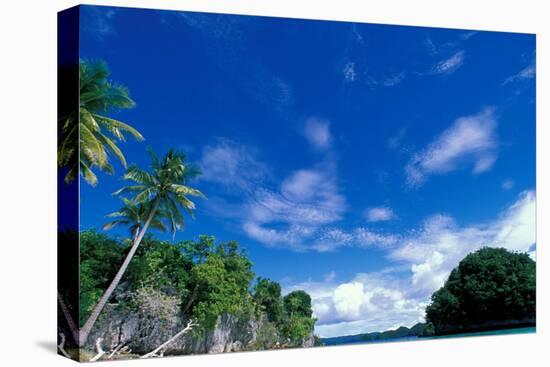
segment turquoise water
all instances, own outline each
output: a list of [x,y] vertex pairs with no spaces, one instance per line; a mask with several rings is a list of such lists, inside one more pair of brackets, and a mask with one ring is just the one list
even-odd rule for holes
[[536,327],[524,327],[522,328],[503,329],[501,330],[487,331],[468,333],[450,335],[442,336],[431,337],[421,338],[422,339],[436,339],[451,338],[460,337],[483,336],[503,335],[514,334],[527,334],[536,333]]
[[487,331],[466,333],[449,335],[442,336],[424,337],[420,338],[418,337],[405,337],[389,339],[369,341],[356,341],[337,343],[327,343],[326,346],[338,345],[365,344],[386,343],[425,340],[445,339],[452,338],[472,337],[483,336],[508,335],[513,334],[529,334],[536,333],[536,327],[523,327],[521,328],[516,328]]

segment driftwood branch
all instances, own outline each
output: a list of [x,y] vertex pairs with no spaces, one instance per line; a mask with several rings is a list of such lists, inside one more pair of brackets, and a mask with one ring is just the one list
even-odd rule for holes
[[128,348],[126,344],[127,343],[120,343],[113,349],[107,358],[108,359],[112,359],[115,355],[124,350],[127,350]]
[[96,341],[96,349],[97,353],[94,357],[89,360],[91,362],[99,360],[102,356],[106,354],[101,345],[103,338],[98,338]]
[[192,321],[189,321],[186,327],[176,334],[169,339],[169,340],[162,344],[154,350],[140,357],[141,358],[162,357],[164,354],[164,350],[167,346],[178,338],[192,329],[193,327],[198,325],[198,324],[191,320]]
[[66,340],[66,338],[64,334],[62,333],[59,334],[60,338],[60,342],[58,346],[59,351],[60,351],[65,357],[70,358],[72,357],[65,351],[64,347]]
[[73,337],[74,342],[78,345],[79,343],[79,329],[77,325],[71,315],[69,310],[64,301],[60,293],[58,291],[57,297],[59,305],[66,320]]

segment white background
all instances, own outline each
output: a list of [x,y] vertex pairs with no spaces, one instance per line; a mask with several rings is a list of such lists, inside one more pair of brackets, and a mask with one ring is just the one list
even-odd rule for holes
[[[56,325],[56,36],[56,12],[78,3],[74,1],[50,0],[35,1],[12,0],[2,2],[0,28],[0,160],[0,229],[0,364],[7,366],[64,366],[74,363],[55,355]],[[168,358],[162,360],[103,362],[101,366],[208,366],[213,365],[236,366],[306,365],[331,366],[353,365],[416,366],[548,366],[550,362],[550,316],[548,255],[549,225],[549,148],[548,107],[542,101],[548,102],[550,21],[544,0],[456,1],[395,0],[375,1],[233,0],[229,1],[191,0],[113,1],[89,1],[85,3],[307,18],[537,33],[537,253],[538,291],[537,334],[338,347],[298,350]]]

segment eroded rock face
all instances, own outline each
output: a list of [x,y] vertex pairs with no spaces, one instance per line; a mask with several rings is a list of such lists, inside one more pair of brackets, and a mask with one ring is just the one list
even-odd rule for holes
[[[216,327],[209,331],[202,331],[197,330],[184,335],[176,340],[165,350],[165,354],[196,354],[233,352],[258,349],[257,339],[259,330],[267,324],[267,317],[264,315],[258,319],[254,317],[247,320],[243,320],[235,315],[224,314],[218,317]],[[133,353],[144,354],[159,346],[185,327],[186,323],[181,319],[173,326],[168,328],[163,325],[149,325],[145,329],[142,321],[137,314],[127,311],[118,310],[110,304],[104,311],[103,315],[96,324],[88,340],[88,348],[93,349],[95,342],[99,337],[103,338],[103,346],[105,350],[112,350],[120,343],[127,343]],[[299,347],[312,347],[314,343],[313,333],[308,337],[304,339]],[[278,337],[274,336],[270,343],[270,348],[277,348],[279,344]]]

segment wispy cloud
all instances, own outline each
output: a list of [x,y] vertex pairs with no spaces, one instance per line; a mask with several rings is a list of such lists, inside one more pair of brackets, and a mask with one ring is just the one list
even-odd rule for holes
[[405,168],[408,185],[412,187],[421,186],[429,175],[438,174],[444,174],[456,170],[469,163],[473,163],[472,173],[478,174],[489,170],[496,160],[498,144],[496,133],[497,122],[493,108],[486,108],[477,114],[458,118],[449,128],[444,131],[422,151],[414,155]]
[[204,172],[200,179],[208,182],[221,185],[226,188],[225,193],[232,199],[220,198],[213,198],[218,207],[209,212],[240,222],[239,226],[248,236],[267,246],[285,247],[299,251],[313,250],[328,226],[341,220],[347,206],[346,198],[340,193],[334,166],[331,162],[321,163],[313,167],[293,171],[278,183],[274,183],[269,174],[269,167],[257,159],[253,149],[232,142],[226,139],[218,139],[217,144],[205,146],[199,165]]
[[376,207],[368,208],[365,212],[365,217],[368,222],[374,222],[387,221],[391,220],[395,218],[395,215],[392,209],[388,207],[382,206],[378,207]]
[[328,120],[313,117],[306,120],[303,133],[305,137],[312,146],[317,149],[324,150],[330,147],[332,139],[332,136],[330,130],[330,123]]
[[449,75],[453,73],[459,69],[464,63],[465,57],[465,52],[462,50],[455,52],[455,53],[449,57],[439,61],[432,69],[428,74],[441,75]]
[[501,186],[503,190],[508,191],[514,188],[515,184],[515,181],[511,179],[506,179],[502,182]]
[[533,62],[521,70],[517,73],[507,78],[503,81],[502,85],[506,85],[514,82],[532,79],[536,77],[536,65],[534,59]]
[[81,29],[85,32],[100,40],[104,39],[107,36],[115,33],[115,28],[113,24],[113,20],[117,14],[116,9],[105,7],[85,6],[81,8],[82,16]]
[[407,75],[406,71],[399,71],[401,72],[390,73],[381,76],[375,77],[371,74],[367,74],[366,81],[367,84],[372,87],[392,87],[397,85],[401,83],[405,79]]
[[219,138],[214,145],[206,145],[203,149],[202,156],[199,163],[202,173],[199,179],[221,184],[231,189],[236,189],[247,191],[253,190],[258,183],[263,181],[268,174],[268,167],[257,159],[252,149],[243,145],[240,145],[228,139]]
[[286,292],[301,288],[311,294],[315,317],[319,319],[315,331],[324,337],[392,329],[401,326],[411,326],[417,322],[423,321],[425,308],[432,293],[442,286],[453,268],[469,253],[485,246],[506,248],[512,251],[529,252],[534,259],[536,253],[535,240],[535,195],[533,191],[526,191],[519,195],[516,201],[488,223],[460,226],[451,216],[438,214],[428,217],[418,229],[413,229],[400,236],[393,237],[392,246],[388,248],[388,255],[395,265],[383,271],[356,274],[350,281],[337,282],[332,278],[319,282],[309,281],[296,284],[286,284],[284,288]]
[[344,80],[348,82],[352,82],[356,80],[357,74],[355,70],[355,62],[347,62],[344,66],[343,70],[342,71],[344,76]]
[[285,118],[292,114],[292,108],[294,101],[294,94],[292,85],[269,67],[256,55],[250,52],[253,42],[253,37],[256,33],[258,24],[254,18],[242,16],[223,14],[212,14],[188,12],[171,12],[175,15],[165,22],[182,22],[204,39],[205,51],[211,55],[211,60],[230,75],[238,75],[239,77],[234,87],[241,88],[252,100],[270,108],[275,115]]

